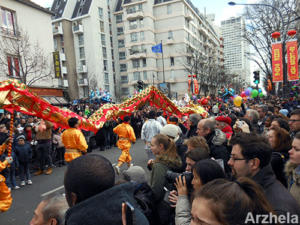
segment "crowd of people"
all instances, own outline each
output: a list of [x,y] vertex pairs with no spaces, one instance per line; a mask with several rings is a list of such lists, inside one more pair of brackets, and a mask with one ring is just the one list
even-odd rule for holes
[[[209,114],[207,119],[196,113],[187,116],[179,117],[175,115],[167,116],[160,111],[151,107],[145,107],[118,121],[109,120],[92,138],[95,143],[85,135],[87,143],[86,147],[88,154],[79,155],[69,160],[64,178],[65,196],[49,196],[39,204],[30,225],[49,224],[86,225],[99,224],[192,225],[208,224],[212,225],[263,224],[300,224],[300,104],[295,100],[274,99],[250,101],[240,107],[212,100],[205,107]],[[35,175],[52,173],[53,163],[60,167],[65,164],[66,154],[80,148],[75,146],[65,146],[60,129],[54,130],[51,122],[29,117],[25,119],[16,114],[15,131],[13,143],[13,160],[4,175],[8,186],[13,189],[18,189],[15,176],[17,167],[21,186],[32,183],[30,169],[34,158],[37,163]],[[151,177],[148,181],[143,165],[133,165],[130,149],[139,137],[145,143],[144,150],[148,161],[147,166]],[[93,154],[91,145],[96,145],[100,151],[116,146],[123,150],[118,163],[114,164],[100,154]],[[3,144],[7,139],[9,115],[2,115],[0,123],[0,137]],[[76,130],[76,120],[70,128]]]

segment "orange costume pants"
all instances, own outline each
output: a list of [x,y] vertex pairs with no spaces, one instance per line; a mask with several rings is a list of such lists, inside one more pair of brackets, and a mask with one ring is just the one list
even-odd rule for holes
[[131,142],[128,140],[119,140],[117,143],[118,148],[122,151],[121,155],[118,160],[119,162],[124,163],[130,163],[132,159],[132,157],[130,155],[129,151],[131,146]]
[[12,203],[12,199],[10,190],[8,188],[5,183],[5,179],[1,174],[0,176],[0,213],[3,212],[7,211],[10,207]]

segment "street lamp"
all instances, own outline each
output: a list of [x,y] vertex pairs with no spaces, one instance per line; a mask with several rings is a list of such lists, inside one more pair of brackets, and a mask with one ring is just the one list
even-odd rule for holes
[[[282,33],[284,36],[283,40],[285,40],[285,37],[286,33],[284,30],[284,20],[281,11],[277,8],[273,6],[268,4],[258,3],[236,3],[232,1],[227,3],[229,4],[227,5],[233,6],[237,5],[254,6],[264,6],[269,7],[275,10],[279,15],[281,19]],[[283,52],[282,56],[283,68],[283,96],[285,92],[286,93],[287,93],[286,89],[287,83],[286,64],[285,66],[285,55]],[[282,41],[282,49],[285,49],[285,43],[286,42]],[[297,19],[299,19],[298,17]]]

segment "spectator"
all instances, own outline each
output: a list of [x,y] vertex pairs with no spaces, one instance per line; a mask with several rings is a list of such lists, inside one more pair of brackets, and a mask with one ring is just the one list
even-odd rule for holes
[[65,152],[65,148],[62,142],[61,133],[61,128],[59,128],[55,130],[53,137],[53,143],[55,147],[57,154],[58,162],[58,166],[60,167],[64,165],[65,165],[64,156]]
[[289,121],[289,124],[291,132],[291,137],[293,138],[295,134],[299,131],[300,131],[300,109],[295,109],[297,110],[292,111]]
[[266,139],[255,134],[244,134],[243,133],[232,137],[231,142],[232,146],[232,151],[230,159],[228,163],[232,170],[232,175],[237,178],[245,176],[253,179],[257,183],[261,185],[265,192],[266,197],[271,204],[275,212],[279,215],[284,215],[288,212],[292,214],[299,214],[300,210],[299,206],[296,201],[284,187],[277,181],[270,164],[272,150]]
[[245,224],[246,218],[248,218],[248,214],[251,213],[254,218],[271,213],[273,213],[272,208],[265,196],[261,188],[253,181],[247,178],[240,178],[235,182],[229,181],[222,179],[217,179],[210,182],[203,186],[200,191],[196,194],[192,204],[192,218],[191,225],[204,224],[215,224],[230,225]]
[[[101,224],[105,225],[114,224],[122,224],[121,211],[122,202],[127,201],[135,207],[136,207],[135,201],[133,199],[134,185],[130,183],[127,183],[114,186],[115,179],[115,175],[113,167],[107,159],[99,155],[90,154],[75,159],[69,163],[67,170],[65,174],[64,183],[67,201],[70,207],[65,216],[65,225],[90,225]],[[137,224],[148,224],[147,220],[138,208],[135,208],[134,215]]]
[[232,121],[230,117],[228,116],[219,116],[215,118],[216,122],[216,128],[220,129],[220,130],[226,134],[226,138],[229,139],[230,139],[233,133],[233,131],[231,125],[231,121]]
[[203,119],[198,123],[198,127],[197,131],[198,135],[204,137],[206,140],[210,150],[210,156],[216,159],[220,159],[223,160],[224,167],[226,172],[229,172],[230,170],[226,163],[227,162],[229,158],[229,154],[226,147],[226,136],[221,130],[217,129],[216,128],[216,121],[212,118],[208,118],[210,119]]
[[194,136],[190,138],[185,140],[184,143],[187,147],[188,151],[190,151],[197,148],[203,148],[209,152],[210,152],[209,147],[207,143],[205,138],[201,136]]
[[15,146],[15,150],[19,163],[19,167],[20,177],[21,181],[20,186],[25,186],[25,180],[26,178],[26,183],[30,185],[32,184],[31,177],[29,169],[29,164],[31,160],[32,156],[32,150],[30,144],[26,143],[25,141],[25,137],[26,136],[22,135],[18,137],[17,138],[17,143]]
[[282,128],[286,130],[288,133],[290,130],[290,129],[289,125],[287,121],[281,118],[274,118],[272,122],[271,123],[270,129],[271,128],[277,127]]
[[268,133],[268,140],[271,147],[273,151],[272,150],[271,164],[272,168],[277,179],[286,187],[287,187],[287,182],[284,171],[285,163],[288,161],[289,157],[288,151],[291,149],[292,139],[291,139],[289,134],[285,129],[275,126],[275,127],[270,129]]
[[300,206],[300,133],[298,132],[295,136],[293,141],[291,150],[289,152],[289,156],[290,160],[287,163],[285,167],[285,172],[288,179],[288,189],[293,197],[297,200],[297,201]]
[[156,113],[156,119],[161,125],[163,128],[166,124],[167,126],[167,122],[166,119],[162,116],[162,112],[160,111]]
[[187,138],[194,137],[192,136],[197,136],[197,125],[200,120],[201,120],[201,116],[200,115],[195,113],[196,114],[193,114],[189,115],[188,123],[189,129],[187,133]]
[[260,129],[258,125],[259,115],[259,114],[256,110],[252,109],[248,109],[246,112],[245,118],[250,120],[251,128],[252,130],[250,131],[258,134],[260,133]]
[[[193,166],[193,178],[192,183],[194,191],[199,191],[203,185],[215,179],[222,178],[226,178],[223,170],[218,163],[213,160],[209,159],[204,159],[196,162]],[[175,224],[178,225],[186,225],[190,224],[191,220],[191,206],[190,201],[188,197],[188,190],[185,182],[185,178],[183,178],[183,183],[181,179],[176,179],[176,186],[178,194],[178,200],[176,205],[176,209]],[[193,152],[195,151],[190,151]]]
[[199,147],[200,148],[193,149],[192,151],[188,151],[185,155],[186,159],[186,168],[185,170],[189,172],[192,172],[192,169],[195,164],[199,161],[201,160],[208,159],[209,157],[209,151],[207,151],[207,149]]
[[68,207],[66,200],[62,195],[57,195],[55,196],[49,196],[40,202],[36,209],[35,209],[33,218],[30,222],[30,225],[64,225],[65,223],[65,212],[67,211]]
[[257,111],[259,115],[258,125],[259,129],[259,134],[262,134],[264,131],[266,118],[267,118],[266,116],[268,111],[268,107],[265,105],[260,105],[257,107]]

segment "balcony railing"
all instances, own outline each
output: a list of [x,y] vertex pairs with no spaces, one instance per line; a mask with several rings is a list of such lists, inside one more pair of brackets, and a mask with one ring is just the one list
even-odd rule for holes
[[76,25],[73,25],[73,32],[74,34],[79,33],[83,33],[83,26],[80,24]]
[[86,73],[87,71],[87,67],[84,65],[77,67],[77,73]]
[[61,25],[60,24],[53,27],[53,35],[63,35],[63,30]]
[[79,79],[78,81],[78,85],[81,86],[88,86],[88,82],[86,78],[82,79]]
[[1,27],[0,30],[1,28],[0,32],[2,35],[14,37],[20,37],[20,32],[14,29],[10,29],[5,27]]

